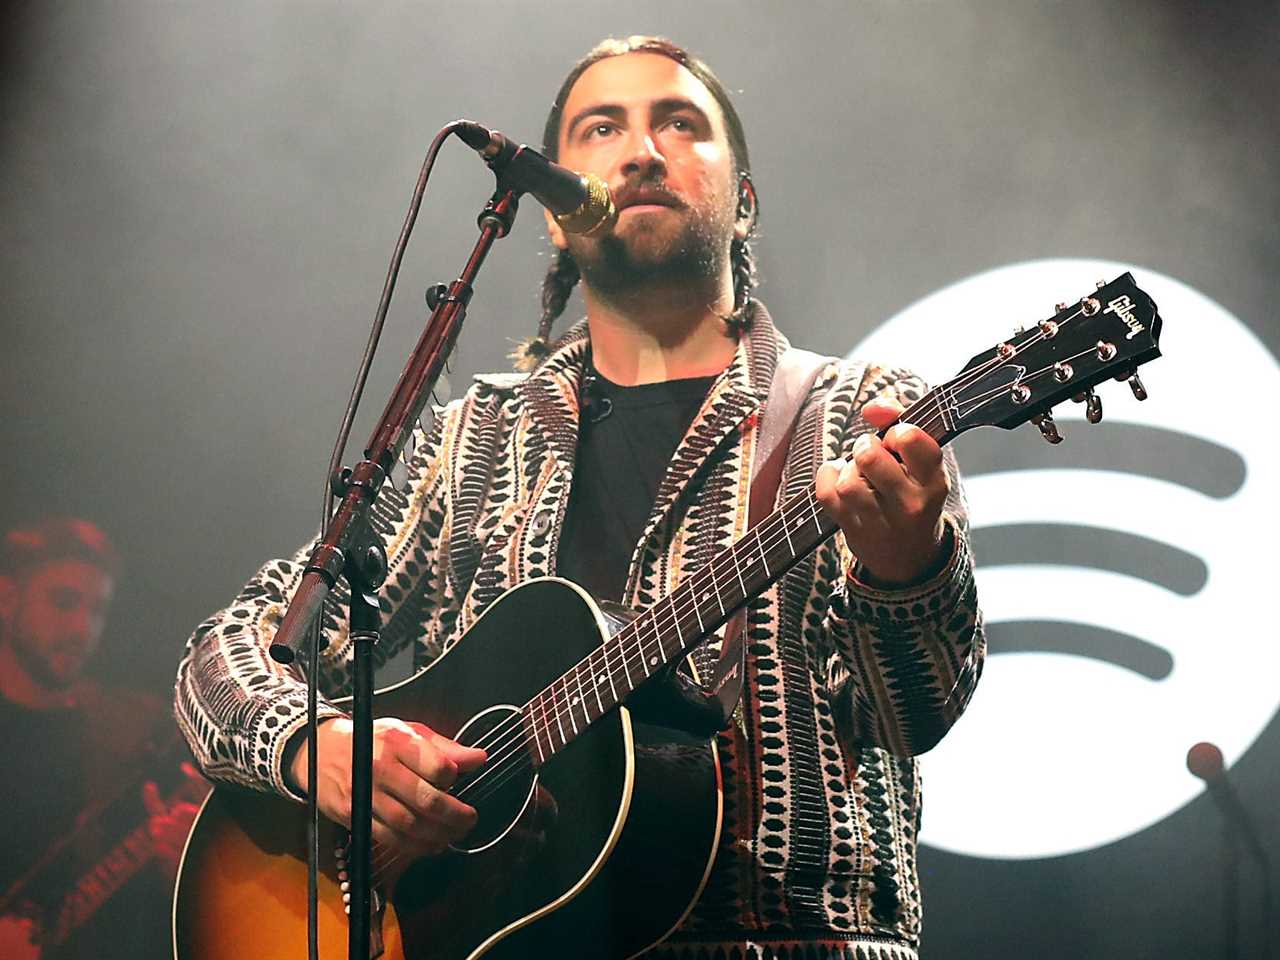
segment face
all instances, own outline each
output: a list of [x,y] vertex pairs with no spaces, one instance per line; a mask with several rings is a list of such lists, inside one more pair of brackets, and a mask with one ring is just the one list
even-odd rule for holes
[[620,211],[612,232],[598,239],[565,235],[548,216],[550,234],[556,245],[570,250],[591,290],[606,296],[657,281],[712,280],[728,275],[729,249],[734,235],[747,236],[750,217],[737,217],[737,187],[733,159],[720,108],[707,88],[685,68],[668,57],[651,53],[634,53],[602,59],[584,71],[573,87],[563,109],[557,161],[574,170],[597,174],[609,184]]
[[39,567],[20,580],[2,577],[5,635],[17,658],[33,680],[50,689],[67,687],[79,678],[85,663],[96,649],[103,630],[113,590],[113,579],[98,567],[80,560],[65,560]]

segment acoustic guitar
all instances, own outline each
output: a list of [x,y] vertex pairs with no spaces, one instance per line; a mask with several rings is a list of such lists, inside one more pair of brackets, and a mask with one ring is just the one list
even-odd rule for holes
[[[376,849],[373,955],[395,960],[460,960],[550,957],[629,958],[661,940],[689,913],[710,873],[721,827],[721,779],[715,742],[636,722],[623,701],[651,677],[689,652],[836,530],[810,489],[787,502],[656,604],[639,613],[599,601],[571,582],[553,577],[533,579],[510,590],[490,606],[458,643],[416,676],[376,694],[374,713],[417,722],[488,753],[486,766],[456,783],[449,792],[478,809],[478,825],[464,840],[440,856],[408,862]],[[1060,440],[1049,410],[1069,397],[1086,403],[1089,420],[1100,419],[1101,406],[1091,388],[1108,378],[1127,379],[1140,400],[1146,395],[1135,369],[1159,355],[1160,318],[1154,304],[1128,273],[972,359],[956,377],[933,389],[901,415],[943,444],[981,425],[1010,428],[1032,420],[1050,443]],[[281,798],[218,787],[199,813],[184,854],[174,901],[174,943],[177,960],[239,960],[246,956],[278,958],[306,956],[306,809]],[[347,955],[345,830],[332,825],[323,850],[319,896],[320,956],[335,960]]]

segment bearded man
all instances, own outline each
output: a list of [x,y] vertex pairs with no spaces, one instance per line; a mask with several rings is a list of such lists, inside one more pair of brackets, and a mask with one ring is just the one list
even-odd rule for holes
[[[544,284],[542,327],[525,352],[526,375],[480,376],[465,398],[446,407],[414,459],[408,494],[385,490],[374,507],[375,526],[385,537],[392,570],[382,594],[384,657],[413,642],[419,664],[439,657],[508,589],[553,572],[636,609],[652,606],[744,532],[764,404],[788,343],[751,292],[755,278],[750,242],[759,212],[742,124],[722,85],[706,65],[667,40],[638,37],[599,44],[568,75],[546,124],[545,151],[563,165],[604,178],[620,207],[616,223],[599,237],[572,237],[547,218],[556,257]],[[933,747],[965,708],[980,674],[985,649],[958,477],[953,460],[922,429],[893,421],[924,390],[916,377],[879,364],[833,362],[817,375],[798,416],[778,497],[816,483],[816,497],[841,532],[749,604],[743,696],[733,721],[716,736],[724,779],[724,826],[706,886],[651,957],[916,957],[922,908],[915,859],[921,788],[915,756]],[[299,798],[308,791],[302,680],[266,656],[279,612],[301,577],[307,551],[264,567],[232,606],[200,625],[178,672],[179,721],[208,776]],[[477,812],[448,788],[486,763],[486,755],[419,724],[383,719],[375,725],[374,835],[379,843],[429,857],[467,836]],[[331,701],[323,703],[316,792],[324,814],[348,821],[351,723]],[[345,690],[351,647],[335,607],[319,681],[328,696]],[[587,316],[552,344],[549,330],[580,278]],[[706,677],[721,646],[718,635],[693,655]],[[595,955],[589,942],[563,944],[565,956]]]
[[[197,809],[190,800],[166,802],[153,776],[177,772],[156,761],[161,746],[175,739],[164,700],[141,690],[103,685],[87,671],[102,636],[120,565],[116,551],[100,527],[80,518],[56,517],[14,528],[0,538],[0,726],[5,732],[0,768],[8,827],[0,841],[0,957],[17,960],[159,956],[168,946],[167,904],[182,845]],[[187,763],[190,779],[203,783]],[[193,798],[204,793],[193,784]]]

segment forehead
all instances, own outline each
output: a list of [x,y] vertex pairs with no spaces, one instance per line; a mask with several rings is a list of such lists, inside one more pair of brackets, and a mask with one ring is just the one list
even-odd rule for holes
[[[723,119],[719,106],[710,92],[688,69],[669,57],[652,52],[635,52],[605,58],[591,65],[579,77],[572,88],[562,111],[565,123],[583,110],[596,105],[613,105],[627,108],[642,107],[661,100],[684,99],[698,106],[711,120],[718,135],[723,133]],[[566,134],[563,123],[560,137]]]
[[31,570],[25,578],[28,590],[70,590],[98,599],[110,598],[113,588],[113,581],[110,575],[101,568],[82,560],[70,559],[48,563]]

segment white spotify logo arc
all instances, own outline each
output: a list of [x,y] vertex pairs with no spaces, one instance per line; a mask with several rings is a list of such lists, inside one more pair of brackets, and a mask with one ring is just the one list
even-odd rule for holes
[[[1195,554],[1209,569],[1204,588],[1186,597],[1145,579],[1105,570],[1027,562],[978,569],[978,588],[987,623],[1033,620],[1081,624],[1131,634],[1168,652],[1173,672],[1158,681],[1108,662],[1065,653],[1018,652],[991,656],[970,709],[943,743],[922,760],[927,792],[921,841],[955,852],[991,858],[1045,857],[1081,851],[1128,836],[1170,815],[1204,787],[1184,768],[1186,749],[1201,739],[1219,744],[1229,765],[1240,758],[1280,708],[1280,653],[1271,616],[1280,569],[1280,457],[1269,418],[1280,405],[1280,365],[1251,332],[1221,306],[1179,281],[1144,268],[1106,261],[1048,260],[1009,265],[956,283],[908,307],[855,347],[849,355],[909,365],[931,383],[949,379],[979,349],[1052,313],[1051,304],[1080,298],[1098,280],[1131,270],[1165,317],[1161,358],[1142,370],[1151,399],[1139,404],[1122,383],[1099,387],[1108,420],[1188,433],[1236,451],[1245,462],[1244,484],[1222,500],[1176,483],[1126,473],[1072,468],[1072,434],[1090,429],[1073,403],[1054,411],[1067,441],[1055,449],[1061,468],[987,473],[965,481],[974,528],[1014,524],[1075,524],[1130,533]],[[1003,438],[1006,444],[1043,443],[1029,425]]]

